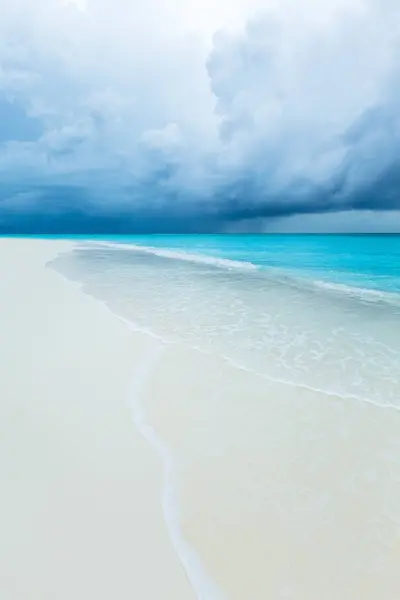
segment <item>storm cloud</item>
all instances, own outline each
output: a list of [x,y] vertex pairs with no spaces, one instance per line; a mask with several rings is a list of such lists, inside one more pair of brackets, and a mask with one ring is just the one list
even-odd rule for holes
[[400,13],[397,0],[331,0],[323,5],[312,0],[279,2],[199,3],[195,0],[174,4],[153,0],[145,5],[125,0],[95,0],[68,2],[40,0],[3,1],[0,13],[0,231],[20,232],[113,231],[229,231],[271,229],[303,218],[312,230],[315,216],[321,215],[328,231],[329,221],[346,223],[343,215],[397,214],[400,209]]

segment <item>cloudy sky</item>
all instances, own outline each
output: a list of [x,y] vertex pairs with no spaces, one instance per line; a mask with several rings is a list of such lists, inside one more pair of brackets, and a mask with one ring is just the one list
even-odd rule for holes
[[400,1],[392,0],[146,0],[0,0],[0,231],[390,231],[400,231]]

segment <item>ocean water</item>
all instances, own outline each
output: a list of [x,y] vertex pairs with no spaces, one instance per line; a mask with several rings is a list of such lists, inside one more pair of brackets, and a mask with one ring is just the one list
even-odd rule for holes
[[167,340],[197,348],[206,353],[225,357],[234,364],[268,379],[359,401],[400,408],[400,236],[365,235],[361,236],[247,235],[155,235],[151,236],[106,236],[87,239],[77,238],[76,249],[53,260],[53,266],[70,278],[82,283],[85,291],[106,303],[110,309],[138,326]]

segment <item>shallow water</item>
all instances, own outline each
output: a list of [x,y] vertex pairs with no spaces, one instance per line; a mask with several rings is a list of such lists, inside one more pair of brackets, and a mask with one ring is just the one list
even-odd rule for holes
[[[109,239],[80,245],[70,254],[59,257],[52,265],[69,277],[82,282],[86,292],[106,302],[112,310],[139,326],[172,341],[179,341],[207,352],[226,357],[236,364],[273,380],[382,405],[400,407],[400,295],[397,291],[399,238],[374,236],[366,245],[364,237],[341,238],[335,242],[346,246],[346,251],[334,253],[331,239],[295,236],[288,238],[288,247],[283,252],[281,236],[273,237],[273,248],[266,248],[261,236],[232,236],[204,236],[174,237],[155,236],[150,247],[148,238],[115,242]],[[368,264],[367,247],[375,250]],[[350,280],[362,282],[362,287],[349,284]],[[311,277],[318,269],[322,279]],[[356,254],[349,255],[351,243]],[[287,267],[290,258],[294,268]]]

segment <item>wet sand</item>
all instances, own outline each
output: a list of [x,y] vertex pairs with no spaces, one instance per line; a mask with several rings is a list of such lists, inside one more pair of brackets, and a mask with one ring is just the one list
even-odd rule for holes
[[148,406],[149,416],[159,435],[171,448],[179,467],[183,529],[187,538],[203,558],[207,571],[230,600],[277,598],[299,600],[362,600],[398,599],[400,587],[398,562],[400,555],[400,415],[398,411],[272,382],[233,367],[225,361],[197,353],[191,354],[179,347],[170,347],[155,368],[144,399]]

